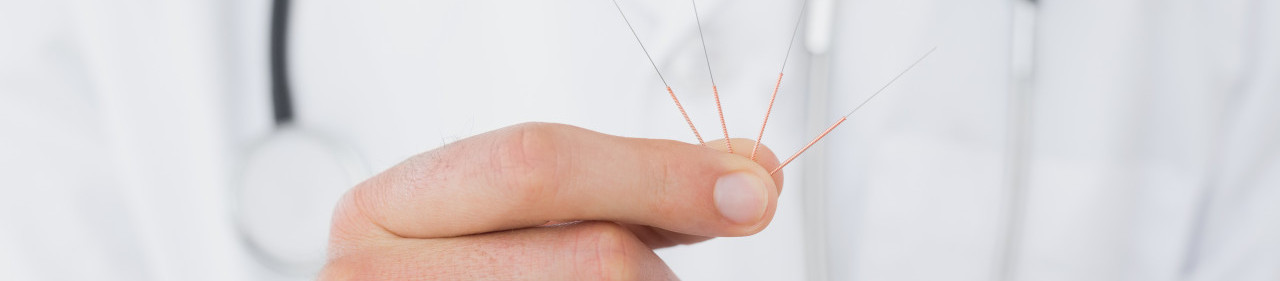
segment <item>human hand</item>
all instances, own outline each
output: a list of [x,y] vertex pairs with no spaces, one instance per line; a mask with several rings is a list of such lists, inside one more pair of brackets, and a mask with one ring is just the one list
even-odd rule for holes
[[[652,249],[699,242],[715,237],[753,235],[766,227],[773,216],[782,181],[781,173],[771,176],[767,172],[779,164],[773,153],[762,145],[755,164],[745,156],[749,151],[734,155],[723,152],[724,141],[710,142],[707,147],[673,141],[616,137],[566,125],[527,123],[482,134],[413,157],[356,186],[344,196],[335,212],[330,238],[329,261],[320,279],[419,280],[434,279],[633,280],[677,279],[668,267],[653,253]],[[736,147],[752,147],[751,140],[734,139]],[[552,225],[548,222],[584,222]]]

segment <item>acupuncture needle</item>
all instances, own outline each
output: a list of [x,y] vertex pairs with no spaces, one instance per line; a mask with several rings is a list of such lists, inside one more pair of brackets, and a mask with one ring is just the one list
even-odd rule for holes
[[696,0],[691,0],[691,2],[697,25],[699,36],[704,54],[704,58],[706,62],[708,72],[712,86],[714,99],[717,111],[724,136],[727,152],[731,154],[733,153],[732,143],[729,136],[720,98],[709,58],[709,54],[699,15],[698,9],[696,4]]
[[617,0],[613,0],[613,3],[624,20],[642,50],[665,87],[678,109],[700,144],[705,146],[705,142],[689,116],[670,86],[661,73],[658,67],[644,45],[638,34],[626,16]]
[[754,160],[756,159],[757,152],[770,116],[772,108],[776,99],[783,77],[790,54],[795,41],[796,36],[801,23],[807,10],[807,5],[810,0],[805,0],[802,5],[801,10],[797,18],[787,49],[782,66],[780,71],[774,88],[757,138],[750,154],[749,159]]
[[938,47],[934,47],[927,52],[875,92],[856,107],[838,120],[797,152],[791,156],[772,171],[770,173],[771,175],[776,173],[818,142],[843,123],[852,115],[890,86],[935,51]]

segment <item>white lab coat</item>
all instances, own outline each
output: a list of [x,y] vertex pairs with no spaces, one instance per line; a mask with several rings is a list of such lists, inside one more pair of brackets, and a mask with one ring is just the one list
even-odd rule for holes
[[[1268,50],[1280,49],[1280,5],[1269,1],[1043,1],[1034,14],[1009,1],[840,1],[831,6],[816,0],[792,59],[764,141],[785,157],[930,47],[940,50],[791,167],[773,225],[758,236],[717,240],[658,252],[682,277],[692,280],[991,280],[1004,276],[1016,280],[1276,280],[1280,273],[1280,145],[1280,57]],[[289,280],[253,260],[237,236],[230,204],[233,176],[246,146],[270,132],[266,56],[267,4],[247,1],[9,1],[0,5],[0,160],[5,184],[0,197],[0,280]],[[618,135],[692,141],[691,135],[609,1],[494,1],[296,1],[291,54],[299,125],[331,134],[354,147],[375,171],[447,142],[522,121],[563,122]],[[700,1],[699,5],[730,131],[736,137],[754,137],[779,67],[799,1]],[[622,1],[637,30],[705,137],[720,135],[702,54],[687,1]]]

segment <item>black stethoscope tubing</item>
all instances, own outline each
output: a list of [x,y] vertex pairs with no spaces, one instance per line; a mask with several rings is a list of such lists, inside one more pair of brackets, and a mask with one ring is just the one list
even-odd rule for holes
[[270,35],[269,49],[271,92],[271,99],[274,123],[278,127],[290,124],[294,119],[294,110],[289,79],[287,50],[288,40],[290,5],[290,0],[273,0],[270,24]]

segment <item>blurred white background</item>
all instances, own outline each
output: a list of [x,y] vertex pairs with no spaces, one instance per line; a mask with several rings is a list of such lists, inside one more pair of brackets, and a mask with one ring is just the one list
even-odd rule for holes
[[[763,143],[787,156],[932,47],[938,51],[785,171],[788,177],[773,224],[758,236],[722,239],[658,252],[685,280],[1280,280],[1280,54],[1280,2],[1264,0],[1197,1],[1009,0],[811,0]],[[248,248],[239,211],[240,179],[256,145],[273,133],[267,46],[270,1],[0,0],[0,280],[306,280],[310,274],[278,270]],[[471,135],[526,121],[561,122],[621,136],[694,140],[610,0],[521,1],[296,0],[292,9],[290,57],[298,126],[351,148],[368,171],[380,171],[410,156]],[[699,8],[731,135],[750,138],[756,134],[803,0],[702,0]],[[620,1],[641,38],[704,135],[714,135],[719,126],[691,8],[686,0]],[[300,222],[325,221],[328,211],[300,212],[296,205],[325,210],[323,190],[314,194],[274,195],[292,203],[266,206]],[[322,251],[324,235],[301,226],[281,230],[275,240],[301,242],[281,248],[303,254]]]

